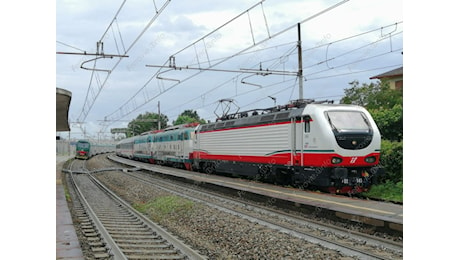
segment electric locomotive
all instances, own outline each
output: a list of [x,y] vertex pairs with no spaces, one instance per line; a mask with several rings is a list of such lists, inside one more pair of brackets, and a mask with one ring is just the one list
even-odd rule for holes
[[91,144],[89,141],[83,140],[78,140],[76,144],[76,151],[75,158],[78,159],[88,159],[91,155]]
[[372,183],[373,177],[384,172],[379,165],[381,135],[371,116],[362,106],[327,104],[310,100],[297,100],[288,105],[264,109],[257,109],[228,115],[214,123],[201,125],[197,128],[193,154],[194,168],[209,173],[224,173],[273,182],[284,185],[294,185],[304,188],[315,188],[335,193],[358,193],[368,190]]
[[385,172],[379,166],[381,135],[371,116],[365,108],[359,106],[316,102],[312,100],[296,100],[287,105],[261,109],[255,109],[223,116],[213,123],[176,126],[123,140],[117,146],[117,154],[126,157],[138,160],[213,174],[223,174],[254,179],[284,185],[293,185],[306,189],[314,188],[333,193],[359,193],[368,190],[377,176]]
[[78,159],[88,159],[93,156],[99,154],[113,152],[115,151],[115,145],[112,143],[98,143],[86,140],[78,140],[76,144],[76,153],[75,158]]

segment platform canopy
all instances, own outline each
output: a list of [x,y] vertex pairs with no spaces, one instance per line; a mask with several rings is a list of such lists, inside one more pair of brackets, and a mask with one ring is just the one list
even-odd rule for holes
[[58,88],[56,88],[56,131],[70,131],[70,129],[68,121],[68,115],[71,98],[71,92],[64,89]]

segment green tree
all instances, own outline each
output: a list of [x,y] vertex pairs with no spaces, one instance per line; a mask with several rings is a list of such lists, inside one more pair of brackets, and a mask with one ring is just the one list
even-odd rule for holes
[[367,84],[365,83],[360,86],[358,81],[354,81],[349,84],[353,86],[349,89],[345,89],[345,96],[342,98],[341,103],[359,105],[367,108],[373,117],[382,135],[383,139],[394,141],[398,141],[402,140],[403,136],[403,94],[402,90],[394,90],[389,88],[389,82],[383,81],[376,83]]
[[403,137],[403,109],[402,104],[395,104],[392,108],[384,109],[370,109],[369,111],[371,114],[379,129],[383,139],[391,141],[402,141]]
[[159,116],[159,114],[155,113],[146,112],[145,114],[141,114],[137,116],[138,117],[130,122],[129,121],[128,128],[129,129],[128,134],[129,136],[138,135],[145,132],[154,130],[158,130],[158,120],[160,117],[160,125],[161,129],[162,129],[168,126],[167,125],[168,119],[166,115],[162,114]]
[[385,140],[382,140],[381,147],[381,154],[380,163],[384,166],[386,174],[385,179],[393,183],[397,183],[403,180],[403,142],[397,142]]
[[354,81],[349,84],[353,87],[344,90],[345,96],[341,99],[340,103],[347,104],[353,104],[362,106],[368,109],[389,109],[393,108],[397,104],[403,104],[403,94],[402,90],[394,90],[390,88],[388,81],[383,80],[377,83],[372,83],[368,84],[364,83],[360,86],[358,81]]
[[356,81],[354,81],[348,84],[352,85],[352,87],[344,90],[345,94],[345,96],[341,99],[340,103],[345,104],[352,104],[361,106],[366,107],[370,102],[370,98],[373,94],[374,93],[378,91],[379,86],[373,83],[369,84],[364,83],[362,86],[359,86],[359,82],[355,80]]
[[181,113],[175,121],[173,121],[173,125],[179,125],[189,123],[198,123],[202,124],[206,123],[206,120],[200,118],[196,111],[192,110],[185,110],[185,111]]

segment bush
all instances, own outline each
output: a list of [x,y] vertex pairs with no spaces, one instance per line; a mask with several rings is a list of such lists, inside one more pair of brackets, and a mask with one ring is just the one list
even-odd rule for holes
[[403,137],[403,108],[401,104],[395,104],[392,108],[388,109],[389,108],[383,109],[370,109],[369,111],[371,114],[379,129],[383,139],[395,141],[401,141]]
[[394,183],[402,182],[403,178],[403,141],[399,142],[384,140],[382,140],[381,145],[381,153],[380,164],[384,167],[385,171],[385,176],[383,177],[385,181],[390,181]]
[[369,191],[364,193],[364,195],[369,197],[372,198],[376,198],[384,200],[389,201],[403,202],[403,183],[401,182],[396,183],[396,184],[390,181],[377,185],[372,186],[372,187]]

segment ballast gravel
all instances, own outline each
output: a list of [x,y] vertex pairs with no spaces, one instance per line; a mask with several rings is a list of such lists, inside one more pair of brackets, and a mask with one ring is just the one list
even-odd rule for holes
[[[345,256],[338,252],[268,228],[259,224],[251,222],[228,213],[223,212],[200,203],[193,202],[191,207],[184,209],[177,209],[166,214],[159,214],[152,211],[146,212],[154,221],[183,240],[196,250],[210,259],[341,259],[346,260],[355,258]],[[159,198],[172,195],[164,191],[155,189],[128,176],[121,172],[105,172],[97,174],[97,178],[116,193],[132,204],[144,204]],[[92,168],[90,162],[87,168]]]

